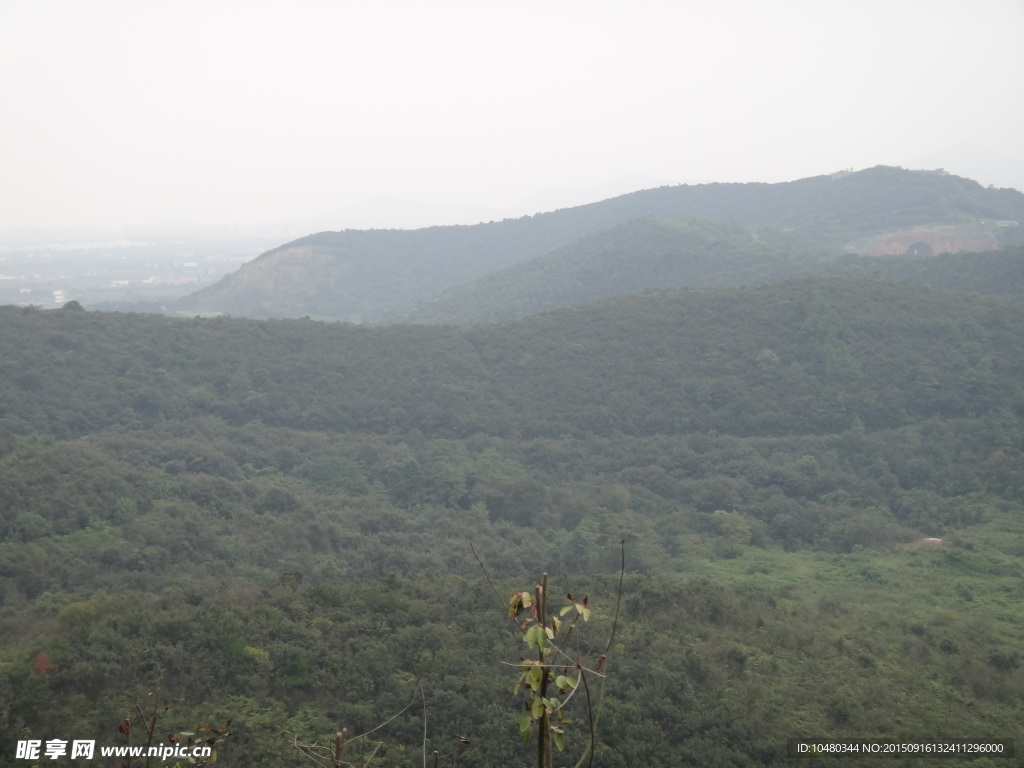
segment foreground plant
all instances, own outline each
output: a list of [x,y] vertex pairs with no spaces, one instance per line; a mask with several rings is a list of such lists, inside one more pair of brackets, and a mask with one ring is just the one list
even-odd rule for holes
[[[117,729],[124,738],[126,747],[132,748],[132,734],[136,724],[141,724],[146,738],[145,746],[140,756],[145,757],[145,768],[151,768],[154,756],[160,756],[163,763],[172,754],[182,751],[191,752],[195,746],[210,747],[210,755],[203,758],[189,757],[186,763],[176,762],[172,768],[182,768],[186,766],[202,768],[217,761],[216,745],[229,736],[230,720],[221,726],[207,725],[193,725],[191,729],[170,733],[167,737],[170,746],[165,747],[162,740],[158,748],[159,755],[154,755],[153,748],[154,738],[160,716],[170,710],[171,705],[168,701],[162,708],[155,702],[151,712],[147,717],[140,705],[136,705],[136,715],[128,715]],[[126,768],[132,768],[133,756],[129,753],[121,764]],[[150,694],[155,700],[161,688],[155,688]]]
[[536,730],[537,768],[551,768],[553,762],[552,745],[562,752],[566,745],[566,729],[574,722],[566,716],[566,707],[580,690],[584,691],[589,729],[587,747],[576,765],[592,762],[601,693],[593,701],[587,675],[601,679],[602,692],[607,652],[614,637],[614,624],[606,647],[593,669],[586,665],[580,640],[579,623],[590,621],[589,595],[576,602],[571,594],[566,595],[567,603],[554,615],[548,615],[548,574],[544,573],[532,592],[524,591],[513,594],[508,600],[509,616],[520,622],[524,641],[537,654],[530,658],[522,658],[518,664],[519,675],[513,691],[527,693],[525,711],[519,722],[520,735],[525,745],[530,743],[532,731]]

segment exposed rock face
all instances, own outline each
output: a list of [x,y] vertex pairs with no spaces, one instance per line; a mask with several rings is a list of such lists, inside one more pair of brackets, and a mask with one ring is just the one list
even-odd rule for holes
[[897,231],[877,238],[863,245],[853,247],[858,254],[868,256],[926,255],[964,251],[988,251],[998,249],[999,245],[995,233],[980,227],[970,227],[951,225],[915,227]]

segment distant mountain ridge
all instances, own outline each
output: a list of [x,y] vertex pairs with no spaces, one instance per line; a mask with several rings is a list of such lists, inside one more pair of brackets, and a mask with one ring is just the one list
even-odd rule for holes
[[[415,321],[419,306],[459,286],[576,244],[588,237],[648,216],[669,220],[701,218],[734,222],[784,243],[792,254],[820,251],[838,254],[853,242],[888,236],[906,228],[948,226],[990,227],[993,242],[1005,244],[1021,240],[1020,226],[997,227],[995,222],[1024,222],[1024,194],[1012,189],[987,189],[973,181],[937,171],[913,171],[881,166],[856,172],[827,175],[776,184],[759,183],[686,185],[645,190],[574,208],[469,226],[432,227],[416,230],[349,230],[314,234],[274,248],[212,286],[179,300],[176,310],[188,313],[219,313],[261,318],[305,316],[370,323],[406,316]],[[622,245],[623,258],[629,258],[630,245]],[[663,284],[684,287],[689,283],[670,282]]]

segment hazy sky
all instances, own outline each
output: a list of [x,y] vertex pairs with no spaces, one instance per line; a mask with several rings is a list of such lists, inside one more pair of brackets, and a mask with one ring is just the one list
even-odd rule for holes
[[548,187],[590,187],[630,173],[675,183],[701,181],[779,181],[880,164],[914,166],[915,160],[966,143],[1024,161],[1024,0],[615,0],[553,0],[498,3],[481,0],[286,0],[173,0],[0,0],[0,229],[57,225],[111,226],[144,222],[250,223],[302,219],[378,195],[458,205],[506,206]]

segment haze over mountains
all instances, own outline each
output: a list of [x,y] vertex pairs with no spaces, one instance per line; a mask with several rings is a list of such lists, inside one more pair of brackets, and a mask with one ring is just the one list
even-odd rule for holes
[[993,250],[1024,241],[1019,224],[1024,220],[1024,195],[1016,190],[991,188],[941,171],[916,171],[880,166],[857,172],[844,172],[776,184],[701,184],[648,189],[573,208],[468,226],[431,227],[417,230],[350,230],[313,234],[274,248],[217,283],[180,300],[174,308],[184,313],[223,314],[250,317],[310,317],[361,322],[397,321],[471,324],[511,317],[555,306],[651,288],[692,287],[846,269],[848,255],[926,256],[945,252]]
[[[671,178],[632,173],[588,187],[552,187],[539,190],[513,203],[501,205],[443,204],[389,195],[367,197],[291,224],[292,228],[302,228],[303,232],[347,229],[410,228],[458,224],[467,225],[587,204],[640,190],[670,185],[722,182],[727,180],[699,175]],[[975,180],[983,186],[1024,190],[1024,161],[976,144],[960,144],[913,158],[902,167],[917,169],[943,169],[952,174]]]
[[1007,187],[1024,191],[1024,160],[972,143],[965,143],[949,147],[942,150],[915,157],[909,166],[916,168],[943,168],[951,173],[974,179],[984,186]]
[[663,186],[668,181],[640,174],[628,174],[597,185],[583,188],[553,187],[540,190],[509,205],[453,205],[406,199],[390,195],[384,195],[366,198],[303,220],[294,225],[305,227],[307,232],[346,229],[407,229],[446,225],[469,225],[487,221],[511,218],[586,204],[642,189]]

